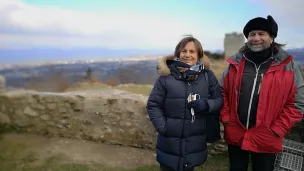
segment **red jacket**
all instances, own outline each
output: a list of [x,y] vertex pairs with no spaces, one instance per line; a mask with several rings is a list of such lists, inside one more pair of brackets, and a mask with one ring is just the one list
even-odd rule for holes
[[[297,122],[303,120],[304,110],[304,82],[301,74],[299,65],[296,64],[292,56],[288,55],[287,52],[281,49],[278,54],[274,56],[274,59],[270,67],[264,75],[261,85],[260,94],[258,105],[256,123],[254,127],[247,130],[239,121],[237,112],[239,95],[241,86],[241,80],[246,60],[240,52],[235,56],[227,59],[229,66],[225,71],[220,81],[222,87],[223,93],[224,104],[221,110],[221,121],[224,123],[228,121],[230,122],[224,125],[224,139],[229,144],[240,146],[244,150],[266,153],[277,153],[282,151],[282,142],[285,134],[289,132],[292,126]],[[279,137],[275,136],[274,132],[279,135]]]

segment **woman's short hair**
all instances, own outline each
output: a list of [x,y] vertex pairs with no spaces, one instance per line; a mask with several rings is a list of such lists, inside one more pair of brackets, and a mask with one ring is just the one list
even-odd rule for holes
[[197,39],[190,35],[188,35],[180,41],[177,45],[174,52],[175,57],[180,57],[180,53],[183,49],[184,47],[185,49],[186,44],[190,42],[194,42],[198,55],[199,58],[203,56],[204,54],[204,53],[201,43]]

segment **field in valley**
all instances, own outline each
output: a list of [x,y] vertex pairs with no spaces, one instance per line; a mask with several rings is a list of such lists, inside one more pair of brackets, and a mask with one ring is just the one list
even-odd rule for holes
[[[153,85],[151,84],[124,84],[115,86],[111,86],[106,84],[97,82],[95,83],[83,82],[81,82],[71,86],[65,90],[66,92],[71,91],[77,91],[90,90],[94,90],[117,89],[126,91],[134,93],[141,94],[147,96],[149,95],[153,87]],[[224,60],[212,60],[212,70],[216,76],[218,80],[220,79],[224,70],[227,66],[227,62]]]

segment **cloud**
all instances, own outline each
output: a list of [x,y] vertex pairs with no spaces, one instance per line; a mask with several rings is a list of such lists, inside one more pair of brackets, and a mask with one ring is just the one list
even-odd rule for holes
[[301,21],[301,17],[304,16],[304,11],[303,9],[304,5],[304,1],[300,0],[291,0],[287,1],[283,0],[249,0],[249,2],[256,5],[260,5],[263,10],[264,16],[261,16],[265,18],[268,16],[266,15],[272,15],[278,24],[279,29],[278,34],[277,40],[276,41],[280,43],[287,44],[285,48],[293,48],[304,47],[304,22]]
[[270,14],[273,14],[276,20],[280,21],[285,25],[292,27],[301,27],[303,31],[304,29],[304,22],[300,21],[302,16],[304,16],[304,11],[303,9],[304,5],[304,1],[302,0],[288,0],[290,1],[283,0],[265,0],[264,2],[267,8],[267,12]]
[[300,0],[290,0],[287,2],[283,0],[266,0],[264,1],[266,8],[266,13],[272,15],[277,22],[279,27],[279,36],[278,34],[279,40],[283,43],[287,43],[287,48],[289,48],[304,47],[304,36],[303,32],[304,28],[304,22],[301,21],[301,17],[304,16],[304,11],[303,9],[304,5],[304,1]]
[[179,17],[173,18],[153,14],[129,13],[117,11],[87,12],[49,7],[43,7],[26,4],[18,0],[9,0],[8,2],[0,1],[0,45],[3,49],[13,45],[13,48],[20,47],[24,48],[42,46],[67,48],[72,47],[97,46],[116,48],[127,48],[131,47],[144,48],[173,48],[180,39],[183,34],[191,34],[202,40],[202,43],[207,42],[205,48],[210,49],[217,47],[214,49],[222,48],[222,43],[224,31],[206,27],[200,27],[195,23],[185,20],[180,19]]

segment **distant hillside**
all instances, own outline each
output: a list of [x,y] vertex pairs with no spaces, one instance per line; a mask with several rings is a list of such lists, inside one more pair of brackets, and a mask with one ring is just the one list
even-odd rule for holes
[[[32,67],[16,67],[0,70],[1,75],[5,76],[8,86],[12,88],[32,88],[39,89],[47,91],[52,91],[53,88],[57,89],[58,85],[62,90],[62,87],[66,87],[75,83],[82,82],[86,77],[87,72],[88,68],[91,68],[94,80],[98,80],[103,83],[116,84],[125,84],[129,83],[138,84],[154,84],[157,77],[156,68],[157,62],[156,58],[152,60],[129,61],[119,62],[121,61],[100,62],[88,63],[64,64],[58,64],[42,66]],[[226,64],[224,60],[218,61],[213,61],[213,67],[215,71],[215,74],[219,77],[222,73]]]
[[301,48],[297,49],[291,49],[287,51],[296,58],[294,59],[299,62],[303,65],[304,65],[304,48]]
[[156,75],[156,68],[157,60],[148,60],[146,61],[138,61],[122,62],[118,61],[104,62],[87,63],[67,64],[57,64],[45,66],[29,67],[17,67],[0,70],[0,74],[6,77],[7,85],[12,88],[37,87],[44,87],[56,86],[56,84],[66,84],[70,85],[84,80],[87,72],[88,68],[91,68],[94,78],[99,81],[104,82],[110,79],[120,79],[124,83],[149,84],[153,83],[155,79]]
[[[8,86],[12,88],[31,88],[33,87],[45,89],[42,87],[49,87],[48,91],[53,91],[51,87],[56,87],[60,83],[62,87],[65,87],[84,80],[88,69],[91,68],[93,72],[94,79],[98,80],[101,82],[108,82],[112,84],[124,84],[128,83],[139,84],[153,84],[157,76],[156,72],[157,58],[156,56],[154,60],[151,56],[150,60],[128,61],[124,61],[92,62],[94,63],[81,62],[70,64],[57,64],[44,66],[26,67],[16,67],[0,70],[1,75],[5,76]],[[227,62],[222,60],[218,61],[213,61],[213,68],[218,78],[220,77]],[[294,50],[287,50],[294,56],[298,62],[304,63],[303,56],[304,58],[304,49],[298,49]],[[214,58],[222,55],[214,55]]]

